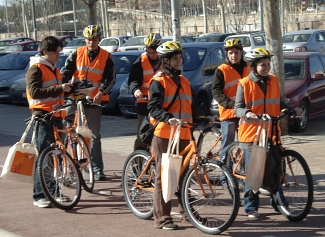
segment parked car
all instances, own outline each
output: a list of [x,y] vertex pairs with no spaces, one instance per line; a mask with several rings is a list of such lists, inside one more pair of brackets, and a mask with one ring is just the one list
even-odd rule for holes
[[325,53],[325,30],[299,30],[301,31],[297,31],[288,33],[282,37],[283,45],[283,51],[286,52],[302,52],[306,51],[311,52],[318,52]]
[[120,46],[121,47],[129,38],[130,40],[131,36],[122,35],[124,36],[115,36],[102,39],[100,43],[99,42],[99,46],[109,52],[116,52]]
[[68,46],[66,45],[74,39],[77,38],[77,37],[69,35],[64,35],[60,36],[54,36],[61,41],[63,45],[63,47]]
[[[188,43],[193,42],[195,41],[191,38],[187,36],[183,35],[181,37],[181,42],[182,44],[184,43]],[[162,40],[161,42],[163,43],[167,41],[173,41],[173,36],[165,36],[161,38],[163,39]]]
[[325,93],[325,54],[320,53],[306,52],[289,53],[285,51],[284,56],[284,73],[286,96],[290,100],[289,104],[293,106],[298,106],[303,109],[303,113],[301,117],[294,120],[291,119],[290,122],[293,122],[293,128],[300,133],[306,130],[309,119],[325,114],[325,101],[324,97]]
[[7,38],[0,40],[0,51],[3,51],[6,46],[10,44],[15,43],[29,41],[34,41],[33,39],[25,37],[14,37],[10,38]]
[[[194,102],[207,111],[210,107],[210,103],[212,99],[211,89],[215,68],[221,64],[225,59],[225,53],[223,43],[219,42],[195,42],[183,44],[183,56],[184,60],[183,69],[183,75],[190,80],[194,98]],[[133,117],[137,115],[135,100],[129,89],[127,80],[125,80],[120,89],[120,94],[118,98],[119,107],[122,113],[125,117]]]
[[113,52],[112,55],[115,64],[116,74],[116,81],[109,95],[109,102],[105,105],[102,108],[102,109],[104,113],[112,111],[119,111],[118,99],[117,99],[120,93],[120,88],[122,84],[125,80],[127,80],[129,73],[134,62],[139,56],[140,54],[144,52],[145,51],[139,50],[135,50],[133,51]]
[[64,47],[63,48],[62,52],[65,54],[71,54],[73,52],[78,48],[86,45],[86,43],[84,39],[85,38],[78,38],[74,39],[70,42]]
[[143,50],[145,47],[144,40],[146,36],[135,36],[126,41],[121,47],[119,47],[117,51],[122,51],[139,50]]
[[0,102],[10,102],[10,90],[13,82],[19,79],[24,78],[27,70],[29,66],[30,57],[33,56],[39,52],[37,51],[27,51],[23,52],[13,52],[4,56],[0,58]]
[[26,41],[22,42],[14,43],[8,45],[4,48],[3,52],[7,52],[22,51],[37,51],[38,47],[38,41]]
[[[28,104],[28,103],[26,95],[26,79],[24,74],[23,77],[13,82],[10,91],[10,99],[13,104]],[[56,66],[60,69],[63,67],[68,56],[69,55],[63,54],[61,54],[56,64]]]
[[199,35],[199,36],[196,41],[199,42],[224,42],[225,40],[228,36],[235,35],[235,33],[221,33],[215,32],[217,33],[208,33]]
[[243,46],[243,50],[246,52],[247,52],[255,48],[266,48],[266,42],[265,33],[263,32],[252,32],[254,33],[239,34],[230,36],[225,39],[225,41],[232,38],[236,38],[240,40]]

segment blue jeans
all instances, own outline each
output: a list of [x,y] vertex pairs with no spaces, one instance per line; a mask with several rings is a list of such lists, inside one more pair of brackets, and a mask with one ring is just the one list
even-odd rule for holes
[[[244,193],[244,209],[247,214],[250,211],[258,211],[259,203],[259,198],[258,194],[253,194],[250,188],[248,188],[245,184]],[[251,150],[246,149],[242,149],[244,150],[244,159],[246,166],[246,170],[247,170],[249,163],[250,153],[251,155]],[[280,186],[278,191],[280,195],[281,199],[285,206],[288,206],[288,203],[285,198],[282,189],[282,187]],[[271,193],[270,199],[270,203],[273,208],[277,213],[278,211],[278,209],[276,205],[276,201],[274,199],[272,194]]]
[[[225,120],[221,122],[221,131],[222,137],[220,155],[220,160],[224,165],[226,162],[226,154],[228,147],[235,139],[237,128],[238,128],[239,118],[232,118],[234,119]],[[220,180],[221,178],[221,183],[224,184],[225,182],[225,178],[224,174],[222,174]],[[232,170],[232,162],[230,159],[229,165],[229,169]]]
[[[36,132],[35,141],[38,151],[39,155],[48,147],[53,143],[55,142],[53,128],[53,123],[50,121],[46,120],[38,121],[38,124],[35,125],[34,129],[36,129]],[[38,162],[39,156],[38,156],[36,161],[34,177],[33,198],[36,201],[40,199],[45,198],[45,196],[42,189],[40,185],[38,171]],[[61,121],[54,121],[59,127],[62,126],[62,125]]]
[[102,154],[101,143],[100,128],[101,118],[102,112],[101,107],[92,105],[84,105],[85,114],[87,119],[88,125],[88,126],[92,131],[92,138],[91,151],[93,170],[94,172],[103,171],[104,166],[103,165]]

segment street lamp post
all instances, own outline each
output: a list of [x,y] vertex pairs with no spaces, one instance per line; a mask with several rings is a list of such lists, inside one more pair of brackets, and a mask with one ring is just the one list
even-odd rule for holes
[[37,40],[37,30],[36,25],[35,10],[35,4],[34,0],[32,0],[32,10],[33,24],[34,36],[34,40],[38,41]]
[[7,4],[7,0],[5,2],[6,6],[5,10],[6,8],[6,15],[7,29],[8,37],[10,37],[9,23],[8,18]]
[[163,37],[164,35],[164,24],[163,9],[162,0],[160,0],[160,6],[161,20],[162,34]]

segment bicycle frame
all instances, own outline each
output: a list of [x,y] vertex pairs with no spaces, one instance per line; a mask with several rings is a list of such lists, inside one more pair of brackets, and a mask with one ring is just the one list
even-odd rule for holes
[[[192,132],[192,137],[189,144],[180,152],[180,156],[187,154],[183,162],[180,173],[180,176],[184,173],[186,169],[189,165],[191,158],[192,160],[193,156],[198,159],[193,159],[193,165],[195,172],[196,176],[199,177],[199,171],[197,167],[197,160],[199,160],[202,158],[197,155],[198,153],[197,145],[196,144],[195,139]],[[139,185],[139,182],[144,174],[147,172],[150,166],[150,163],[154,160],[154,156],[151,156],[147,163],[145,167],[137,179],[135,183],[136,187],[141,189],[143,188],[149,191],[153,191],[152,187],[147,188],[142,186],[143,185]],[[203,185],[200,179],[198,177],[197,181],[198,180],[200,186],[205,197],[207,197],[207,195],[203,187]],[[212,193],[214,193],[214,190],[213,190],[209,179],[204,175],[206,181]],[[152,173],[154,172],[152,169],[149,179],[150,182],[154,174]]]

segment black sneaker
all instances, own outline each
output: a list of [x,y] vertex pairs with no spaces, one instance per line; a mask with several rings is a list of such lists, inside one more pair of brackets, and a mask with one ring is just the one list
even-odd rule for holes
[[172,222],[168,223],[166,223],[162,228],[162,229],[169,230],[174,230],[178,229],[178,225],[177,225]]
[[94,176],[95,180],[99,181],[103,181],[106,180],[106,177],[104,173],[102,172],[104,171],[98,171],[96,172],[95,172]]

